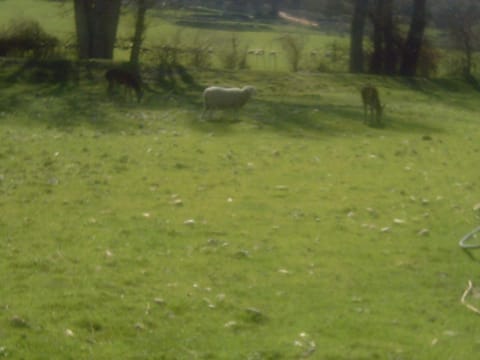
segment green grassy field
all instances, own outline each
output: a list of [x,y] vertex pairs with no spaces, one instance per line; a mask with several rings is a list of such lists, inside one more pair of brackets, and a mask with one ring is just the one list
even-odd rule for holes
[[[412,80],[363,76],[255,71],[207,71],[192,73],[199,84],[256,85],[259,94],[237,115],[219,112],[212,121],[200,121],[202,90],[190,89],[180,94],[147,92],[142,103],[108,97],[102,75],[65,86],[8,79],[15,68],[2,65],[0,87],[0,358],[20,359],[476,359],[480,346],[477,316],[459,302],[469,279],[477,286],[478,255],[468,256],[458,246],[459,238],[478,225],[479,213],[473,209],[480,201],[478,178],[478,117],[480,93],[462,82],[448,79]],[[367,81],[377,85],[386,106],[383,128],[364,126],[359,87]],[[478,306],[478,286],[467,301]]]

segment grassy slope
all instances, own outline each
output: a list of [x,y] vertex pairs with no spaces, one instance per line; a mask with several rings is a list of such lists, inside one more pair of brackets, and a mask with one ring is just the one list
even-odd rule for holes
[[[366,78],[323,75],[286,75],[282,77],[251,73],[223,74],[219,81],[255,81],[261,92],[256,101],[248,105],[238,123],[225,120],[230,114],[218,115],[216,122],[198,122],[200,96],[169,98],[150,94],[140,107],[109,102],[100,85],[88,83],[54,96],[49,89],[10,84],[3,93],[0,149],[2,262],[2,345],[11,356],[31,358],[33,353],[57,354],[59,358],[111,358],[120,354],[130,358],[148,358],[162,353],[168,358],[269,358],[291,358],[299,355],[303,348],[292,344],[305,331],[316,344],[317,356],[336,358],[415,358],[460,356],[467,359],[473,353],[475,317],[458,303],[466,281],[474,275],[478,265],[458,250],[457,239],[478,222],[472,207],[478,200],[476,123],[478,95],[459,83],[456,90],[434,82],[416,84],[417,88],[390,79],[382,84],[382,96],[389,105],[384,129],[364,127],[356,89]],[[11,321],[16,315],[27,321],[26,327]],[[260,309],[262,316],[248,313],[249,307]],[[63,335],[66,329],[73,330],[74,338]],[[206,82],[213,74],[197,74]],[[417,235],[424,228],[429,230],[429,236]],[[175,199],[182,199],[183,206],[173,204]],[[166,302],[158,305],[154,298],[162,298]],[[183,223],[194,218],[193,227]],[[395,225],[394,219],[406,221]]]
[[[242,111],[239,122],[230,122],[231,114],[219,114],[216,121],[199,122],[200,94],[195,91],[172,97],[149,93],[141,106],[107,99],[101,78],[71,88],[3,82],[0,113],[0,349],[8,358],[51,359],[165,358],[170,359],[297,359],[316,345],[312,358],[339,359],[474,359],[478,351],[477,318],[458,302],[468,279],[474,279],[478,265],[457,248],[458,238],[478,224],[478,216],[472,209],[480,197],[477,181],[478,135],[478,93],[456,81],[405,81],[344,75],[323,75],[250,72],[203,72],[195,75],[202,84],[257,84],[259,96]],[[385,129],[364,127],[357,88],[367,80],[377,84],[387,105]],[[429,229],[427,237],[417,234],[423,229]],[[195,225],[183,224],[193,218]]]

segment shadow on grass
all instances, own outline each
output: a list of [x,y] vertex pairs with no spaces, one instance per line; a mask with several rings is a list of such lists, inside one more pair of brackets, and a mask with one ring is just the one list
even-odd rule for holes
[[[141,104],[121,98],[115,99],[107,97],[103,72],[99,72],[95,78],[79,82],[67,76],[59,81],[54,75],[53,80],[39,83],[25,82],[24,76],[26,69],[10,72],[3,82],[7,90],[0,100],[0,108],[4,111],[15,112],[19,109],[28,115],[33,114],[28,121],[42,123],[64,129],[86,123],[103,131],[120,131],[140,126],[144,112],[165,111],[159,119],[174,117],[185,122],[194,129],[208,133],[212,132],[228,134],[235,125],[237,117],[259,129],[283,133],[289,136],[314,137],[325,136],[341,136],[347,134],[361,134],[368,130],[381,132],[388,131],[411,133],[426,135],[442,132],[442,127],[423,122],[421,117],[400,118],[395,114],[386,112],[383,126],[369,127],[363,123],[363,110],[361,106],[335,103],[326,103],[320,96],[300,93],[280,100],[272,94],[256,97],[236,114],[226,111],[218,113],[213,121],[199,121],[203,106],[201,93],[205,85],[196,82],[191,86],[170,91],[148,91]],[[272,82],[272,74],[242,74],[234,72],[227,77],[231,83],[244,84],[257,79],[257,83]],[[429,80],[426,84],[414,81],[409,86],[417,86],[424,91],[436,92],[440,88],[462,86],[456,82],[433,84]],[[288,82],[291,75],[285,75],[279,80],[275,77],[279,87]],[[226,77],[212,73],[208,80]],[[393,81],[413,81],[412,79],[396,79]],[[459,88],[458,93],[459,99],[463,93]],[[48,70],[42,69],[40,74]]]
[[472,100],[471,96],[477,96],[480,90],[480,86],[477,80],[474,78],[466,80],[451,78],[441,78],[435,79],[415,78],[400,77],[395,79],[395,82],[402,86],[419,92],[437,101],[441,101],[450,105],[461,108],[463,110],[478,111],[478,106],[476,102]]
[[[423,135],[429,135],[443,132],[442,128],[422,123],[420,119],[406,120],[385,116],[383,124],[377,125],[370,125],[364,124],[363,109],[359,106],[327,104],[308,104],[293,100],[284,103],[270,100],[258,99],[247,104],[243,109],[236,112],[232,111],[215,111],[214,120],[197,121],[192,119],[190,126],[196,130],[209,133],[217,131],[221,134],[228,134],[233,126],[241,119],[254,124],[259,129],[282,133],[292,137],[315,138],[326,136],[343,136],[347,134],[363,134],[366,130],[379,131],[387,131],[411,133],[417,133]],[[198,118],[200,118],[202,104],[192,103],[192,107],[198,106]]]
[[0,99],[0,107],[3,112],[18,114],[17,120],[27,125],[43,125],[66,130],[81,124],[87,124],[105,131],[113,131],[118,129],[121,124],[109,121],[109,113],[107,103],[108,97],[104,91],[94,87],[86,89],[83,85],[80,89],[77,84],[62,82],[55,84],[51,83],[27,84],[21,82],[4,81],[2,84],[5,90]]
[[[0,63],[0,70],[4,71],[0,84],[4,91],[0,99],[0,108],[2,112],[19,114],[18,119],[27,125],[33,123],[66,130],[84,123],[105,132],[113,132],[139,126],[139,124],[131,121],[126,114],[135,112],[140,108],[157,108],[164,102],[151,100],[148,104],[138,104],[136,100],[121,92],[112,96],[107,95],[107,86],[104,76],[104,66],[97,69],[87,69],[65,60],[53,61],[44,61],[24,60],[20,59],[17,63]],[[165,96],[166,91],[156,91],[148,90],[149,97],[158,99]]]

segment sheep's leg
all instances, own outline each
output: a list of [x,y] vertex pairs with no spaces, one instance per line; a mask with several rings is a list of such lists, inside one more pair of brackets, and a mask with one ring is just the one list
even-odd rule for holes
[[209,119],[210,118],[212,110],[212,109],[207,106],[204,106],[204,109],[201,115],[201,120],[204,120],[205,116],[206,115],[207,115]]
[[363,112],[364,114],[363,121],[366,125],[367,124],[369,123],[369,117],[370,115],[368,105],[364,105],[363,108]]
[[211,120],[213,111],[210,107],[210,110],[209,108],[205,108],[203,113],[202,114],[202,121],[205,117],[206,115],[206,120]]

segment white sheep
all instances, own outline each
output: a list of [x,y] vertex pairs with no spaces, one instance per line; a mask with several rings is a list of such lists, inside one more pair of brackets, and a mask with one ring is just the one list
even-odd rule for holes
[[203,93],[204,109],[201,116],[202,120],[207,111],[211,113],[215,110],[223,110],[228,109],[237,110],[244,106],[247,102],[256,92],[255,86],[245,86],[242,88],[229,88],[212,86],[205,89]]

